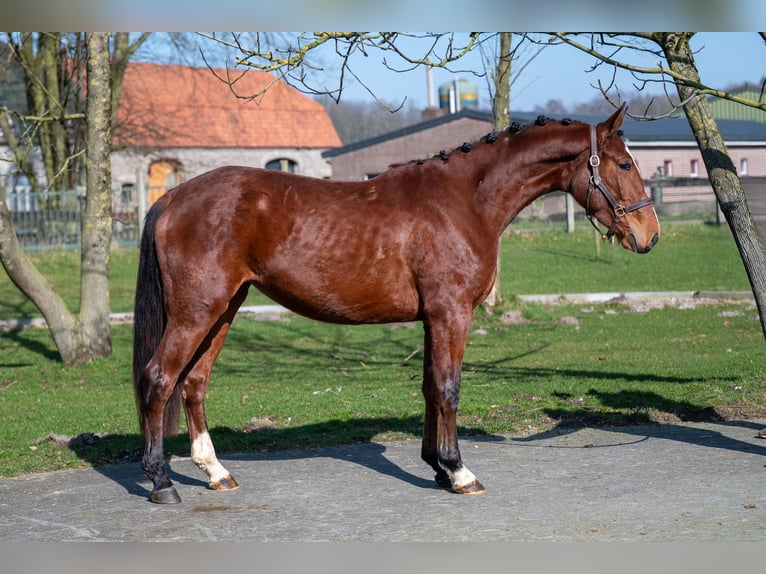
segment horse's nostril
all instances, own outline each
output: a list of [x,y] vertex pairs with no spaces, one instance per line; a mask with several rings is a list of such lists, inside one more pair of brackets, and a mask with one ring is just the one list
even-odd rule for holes
[[657,232],[645,246],[639,247],[638,241],[633,233],[629,233],[629,239],[632,251],[638,253],[646,253],[650,251],[657,243],[659,239],[659,235]]

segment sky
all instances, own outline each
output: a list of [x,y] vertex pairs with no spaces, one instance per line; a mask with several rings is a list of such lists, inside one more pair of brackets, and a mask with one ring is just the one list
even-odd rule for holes
[[[568,111],[601,95],[597,87],[599,80],[607,86],[613,79],[614,68],[603,65],[593,72],[595,58],[570,46],[554,45],[542,48],[529,45],[512,64],[511,111],[533,111],[550,100],[560,100]],[[385,65],[400,70],[412,67],[397,59],[391,52],[367,50],[367,55],[355,54],[349,61],[353,74],[345,74],[341,101],[373,102],[376,98],[395,108],[405,101],[420,110],[428,105],[427,75],[425,68],[420,66],[410,71],[394,71]],[[766,76],[766,46],[757,32],[699,32],[693,36],[691,43],[702,82],[710,87],[724,89],[733,84],[748,82],[760,84]],[[233,66],[241,52],[226,49],[200,35],[190,33],[186,35],[190,43],[181,48],[174,47],[163,53],[162,45],[169,45],[168,34],[154,34],[150,44],[138,54],[139,59],[164,62],[181,60],[185,64],[204,66],[205,62],[199,55],[200,51],[204,53],[209,63],[216,67]],[[485,72],[485,63],[494,60],[495,44],[493,40],[484,44],[483,51],[475,49],[448,70],[436,68],[432,71],[433,99],[438,106],[438,87],[459,77],[475,84],[479,93],[479,108],[488,111],[491,107],[488,76]],[[315,71],[308,71],[313,86],[336,88],[340,76],[341,58],[330,48],[311,59]],[[667,67],[662,57],[627,49],[615,57],[632,64],[653,68]],[[637,80],[626,71],[618,71],[615,82],[625,100],[636,92]],[[411,56],[422,57],[426,43],[423,39],[405,39],[397,44]],[[657,95],[662,95],[662,88],[656,83],[645,91]],[[273,38],[293,38],[295,33],[271,33]],[[578,35],[575,39],[584,45],[588,43],[590,35]],[[253,39],[243,37],[243,44],[253,46]],[[659,47],[651,43],[646,45],[656,51]],[[224,32],[220,37],[229,38]],[[548,36],[538,35],[541,40]]]
[[[554,45],[540,49],[529,45],[512,66],[511,107],[513,111],[531,111],[551,100],[560,100],[567,110],[598,97],[597,82],[608,84],[613,80],[613,69],[604,65],[593,71],[594,58],[570,46]],[[723,89],[733,84],[745,82],[760,83],[766,76],[766,47],[757,32],[698,32],[691,40],[702,82],[712,87]],[[366,55],[357,54],[350,59],[350,67],[354,74],[346,74],[342,101],[373,101],[377,98],[395,108],[405,100],[420,110],[428,105],[427,74],[423,66],[407,71],[392,71],[384,63],[399,70],[409,67],[389,52],[369,50]],[[493,59],[495,47],[493,41],[486,43],[483,52],[476,49],[453,66],[452,71],[436,68],[432,70],[433,99],[438,105],[438,87],[444,83],[461,78],[475,84],[479,93],[479,109],[491,108],[488,77],[485,73],[485,63]],[[313,85],[335,87],[340,76],[340,57],[332,50],[326,50],[312,60],[318,71],[311,72]],[[199,35],[190,35],[197,49],[184,49],[185,54],[196,54],[201,49],[215,66],[232,65],[239,52],[223,51]],[[656,68],[663,58],[634,51],[622,51],[618,57],[632,64]],[[619,71],[614,82],[627,99],[636,91],[637,80],[625,71]],[[405,39],[398,44],[412,56],[422,56],[424,40]],[[149,58],[157,59],[157,46],[145,50]],[[661,88],[655,84],[646,91],[660,96]],[[576,38],[580,43],[587,43],[589,36],[583,35]],[[192,64],[204,65],[202,59],[198,57]],[[155,35],[159,39],[167,42],[167,35]]]
[[[511,89],[512,109],[516,111],[530,111],[550,100],[560,100],[569,108],[578,103],[588,102],[600,94],[595,86],[599,79],[608,84],[612,78],[612,69],[603,68],[596,72],[588,72],[595,61],[593,57],[568,46],[549,46],[530,60],[528,56],[516,64],[516,68],[522,68],[522,61],[530,61],[513,81]],[[724,88],[732,84],[746,81],[760,83],[766,75],[766,47],[758,34],[753,32],[708,32],[696,34],[692,40],[692,48],[697,51],[695,57],[702,81],[711,87]],[[394,73],[369,56],[369,62],[357,73],[380,100],[399,102],[405,96],[419,107],[427,105],[427,88],[426,73],[422,68],[406,73]],[[479,108],[488,110],[491,106],[486,77],[477,77],[469,73],[451,74],[444,70],[434,69],[433,74],[434,93],[442,83],[461,77],[475,84],[479,89]],[[351,100],[369,101],[373,97],[361,86],[353,81],[346,84],[344,96]],[[615,82],[622,92],[634,92],[635,79],[623,71]],[[465,68],[482,72],[481,59],[477,53],[466,60]],[[641,60],[630,54],[629,61],[656,68],[659,59],[655,57]],[[648,91],[660,94],[660,88],[652,87]]]

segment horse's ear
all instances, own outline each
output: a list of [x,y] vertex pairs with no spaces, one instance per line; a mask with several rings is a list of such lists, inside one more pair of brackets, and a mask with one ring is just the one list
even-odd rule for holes
[[625,103],[603,122],[598,124],[597,129],[598,129],[599,141],[603,141],[610,135],[616,132],[621,126],[628,108],[626,101]]

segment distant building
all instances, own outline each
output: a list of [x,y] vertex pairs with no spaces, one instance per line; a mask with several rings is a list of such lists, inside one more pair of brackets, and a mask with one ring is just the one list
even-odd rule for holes
[[431,157],[443,149],[450,150],[467,141],[473,141],[491,131],[492,127],[490,114],[466,107],[457,113],[439,115],[428,120],[368,139],[327,150],[321,155],[332,164],[332,179],[353,180],[362,180],[371,178],[386,170],[389,165],[415,159]]
[[[715,119],[726,119],[766,123],[766,111],[741,104],[730,100],[719,98],[711,98],[711,106]],[[761,91],[759,86],[759,89],[751,89],[747,88],[732,94],[747,100],[766,103],[766,95]]]
[[[493,130],[490,112],[464,108],[457,113],[439,116],[420,123],[366,140],[327,150],[321,155],[332,164],[333,179],[362,180],[376,176],[392,164],[419,158],[428,158],[444,150],[454,149],[466,141],[474,141]],[[714,197],[700,153],[686,118],[669,118],[653,121],[637,121],[626,117],[622,127],[624,136],[641,170],[649,193],[652,177],[660,180],[663,208],[670,212],[674,208],[673,204],[702,202],[694,208],[714,210]],[[754,200],[766,195],[766,191],[761,183],[766,175],[766,123],[723,119],[717,122],[731,158],[749,193],[753,188]],[[537,204],[522,212],[521,217],[533,215],[557,216],[565,212],[563,194],[551,194],[543,199],[544,205]],[[511,112],[512,121],[533,122],[538,114],[530,112]],[[573,114],[570,118],[590,123],[599,123],[605,117]],[[759,187],[749,186],[746,175]]]
[[[323,106],[266,72],[215,70],[216,78],[210,69],[131,62],[126,69],[113,137],[112,180],[114,189],[135,186],[141,177],[149,187],[149,204],[168,188],[218,166],[233,164],[284,170],[321,178],[330,178],[331,170],[321,152],[342,144]],[[252,100],[247,98],[269,87],[265,94]],[[234,80],[231,86],[220,79],[228,77]]]

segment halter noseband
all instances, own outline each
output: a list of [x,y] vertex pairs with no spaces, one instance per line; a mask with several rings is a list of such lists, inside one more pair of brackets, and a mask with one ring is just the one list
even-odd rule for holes
[[[590,148],[589,165],[591,170],[591,174],[588,192],[586,199],[585,211],[588,219],[604,240],[610,239],[613,235],[620,218],[621,218],[629,213],[653,204],[652,198],[645,198],[626,207],[619,203],[605,183],[601,180],[598,169],[600,164],[597,147],[597,135],[596,126],[590,125]],[[590,200],[592,192],[598,187],[604,197],[610,205],[614,215],[611,225],[606,233],[602,232],[595,218],[594,214],[590,209]]]

